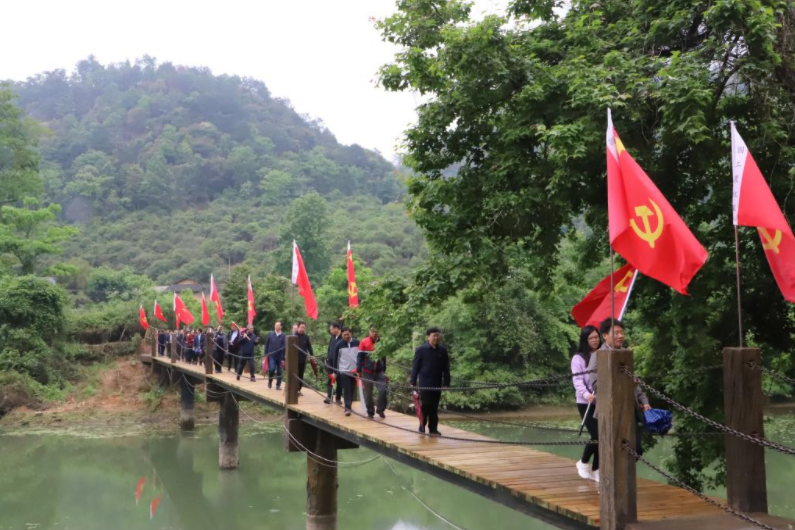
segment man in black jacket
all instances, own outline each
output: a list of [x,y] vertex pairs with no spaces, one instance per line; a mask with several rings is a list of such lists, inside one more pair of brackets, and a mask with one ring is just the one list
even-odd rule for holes
[[264,349],[264,353],[267,358],[268,376],[268,388],[272,387],[273,378],[275,373],[277,382],[276,389],[280,391],[282,380],[282,367],[285,357],[285,335],[282,331],[282,320],[277,320],[274,325],[274,331],[271,331],[266,338]]
[[[428,339],[426,343],[416,349],[413,362],[410,382],[412,386],[416,386],[419,380],[419,387],[430,387],[437,388],[450,386],[449,356],[445,347],[440,344],[440,329],[431,326],[426,333]],[[419,427],[419,432],[424,433],[426,424],[431,435],[440,435],[438,428],[438,407],[441,396],[441,390],[420,390],[420,398],[423,417],[423,425]]]
[[158,330],[157,338],[158,346],[158,356],[164,356],[167,345],[170,340],[170,334],[165,330]]
[[223,327],[220,323],[214,337],[213,354],[214,368],[216,373],[221,373],[222,371],[225,353],[228,348],[228,337],[223,331]]
[[297,395],[302,396],[301,390],[303,386],[303,381],[305,377],[305,372],[308,356],[310,355],[314,357],[314,353],[311,341],[309,337],[306,333],[306,323],[299,320],[296,332],[296,345],[298,349],[298,378],[299,376],[298,387],[299,391]]
[[[332,322],[329,326],[330,339],[327,352],[327,357],[325,363],[325,370],[327,374],[327,397],[323,402],[327,404],[331,403],[333,387],[332,377],[338,378],[338,359],[336,355],[336,349],[337,343],[341,341],[341,331],[342,325],[338,322]],[[337,380],[336,389],[336,403],[340,404],[342,400],[342,387]]]
[[254,333],[253,326],[249,325],[246,329],[242,329],[238,338],[238,354],[240,357],[237,370],[237,380],[240,380],[241,375],[247,363],[249,365],[250,379],[253,383],[255,380],[254,355],[257,338]]

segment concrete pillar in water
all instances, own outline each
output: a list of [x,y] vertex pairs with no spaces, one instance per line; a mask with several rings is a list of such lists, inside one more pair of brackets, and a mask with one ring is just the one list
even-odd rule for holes
[[235,398],[230,393],[226,393],[221,402],[219,414],[219,465],[220,469],[234,469],[238,468],[239,462],[239,446],[238,442],[239,420],[239,406]]
[[[314,446],[310,450],[321,459],[314,456],[307,455],[307,511],[306,526],[307,530],[336,530],[337,512],[338,469],[336,464],[328,461],[337,462],[337,446],[335,437],[331,434],[318,429]],[[316,460],[322,461],[320,465]]]
[[195,428],[194,397],[195,389],[183,375],[180,387],[181,388],[180,407],[180,428],[184,431],[189,431]]

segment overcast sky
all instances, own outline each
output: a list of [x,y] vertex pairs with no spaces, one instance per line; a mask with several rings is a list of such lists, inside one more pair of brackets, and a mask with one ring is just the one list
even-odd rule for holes
[[[296,110],[322,120],[343,144],[355,143],[380,150],[391,161],[402,132],[414,119],[418,97],[408,93],[388,93],[375,85],[377,68],[392,59],[396,48],[382,42],[369,17],[383,18],[395,11],[395,0],[226,0],[206,1],[168,0],[125,2],[102,0],[26,0],[22,2],[4,2],[0,38],[0,79],[23,80],[40,72],[61,68],[71,71],[77,62],[92,54],[103,64],[137,59],[145,54],[179,65],[211,67],[212,72],[248,76],[264,81],[275,96],[289,99]],[[473,15],[501,11],[508,0],[477,0]]]

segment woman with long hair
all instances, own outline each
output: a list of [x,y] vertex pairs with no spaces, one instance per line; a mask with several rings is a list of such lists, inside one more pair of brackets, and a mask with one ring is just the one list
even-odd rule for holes
[[[571,370],[573,375],[572,379],[575,390],[577,407],[581,418],[585,420],[585,426],[589,433],[591,441],[596,442],[598,438],[598,425],[595,417],[596,397],[590,383],[589,375],[581,373],[586,371],[592,355],[599,349],[601,342],[599,331],[596,327],[588,325],[581,330],[579,346],[572,356],[571,363]],[[599,460],[598,445],[592,443],[585,446],[582,457],[576,464],[578,474],[583,478],[599,482]],[[589,463],[593,456],[593,464]]]

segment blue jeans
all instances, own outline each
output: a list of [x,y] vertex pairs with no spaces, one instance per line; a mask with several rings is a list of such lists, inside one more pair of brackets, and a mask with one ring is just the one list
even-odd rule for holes
[[268,357],[268,377],[269,383],[272,382],[274,374],[275,372],[277,384],[277,389],[281,386],[282,380],[282,372],[281,359],[271,354]]

